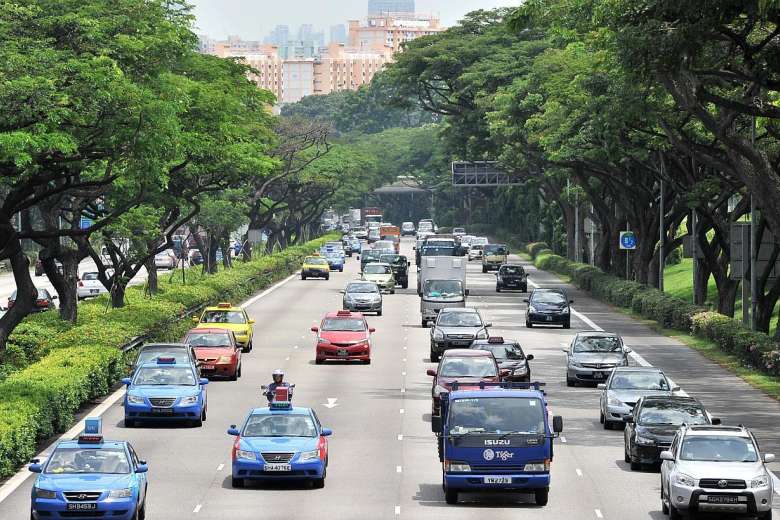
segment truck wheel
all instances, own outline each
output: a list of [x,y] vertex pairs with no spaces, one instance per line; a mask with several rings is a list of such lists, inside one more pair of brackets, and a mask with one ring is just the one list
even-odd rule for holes
[[445,487],[444,491],[445,493],[445,499],[446,503],[452,505],[457,504],[458,500],[458,491],[456,490]]
[[535,499],[535,503],[539,506],[543,506],[547,505],[549,497],[549,488],[541,488],[534,491]]

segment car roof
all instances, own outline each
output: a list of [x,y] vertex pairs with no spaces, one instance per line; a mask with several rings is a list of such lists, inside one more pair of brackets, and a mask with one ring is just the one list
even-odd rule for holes
[[704,425],[697,425],[685,428],[685,434],[693,436],[706,436],[714,434],[721,436],[728,436],[748,438],[750,437],[749,432],[747,429],[741,426]]
[[215,310],[220,311],[242,311],[244,310],[240,307],[231,305],[230,307],[210,306],[205,308],[204,311],[211,311]]
[[565,290],[561,288],[536,288],[532,291],[535,293],[536,292],[552,292],[564,294]]
[[518,397],[537,398],[544,400],[544,395],[541,391],[529,389],[487,389],[483,390],[477,389],[466,389],[462,390],[450,391],[449,400],[461,398],[499,397],[502,398]]
[[54,450],[61,447],[66,448],[73,448],[77,447],[94,449],[107,448],[123,448],[128,444],[127,441],[104,440],[99,443],[79,443],[77,439],[70,439],[58,443]]
[[167,349],[174,348],[189,349],[192,347],[188,344],[182,343],[148,343],[150,344],[145,344],[138,348],[142,350],[154,348],[169,348]]
[[364,319],[364,315],[359,312],[355,312],[347,311],[341,310],[343,311],[332,311],[325,314],[324,318],[339,318],[343,319],[354,318],[359,318]]
[[621,337],[618,333],[606,331],[596,331],[590,330],[592,331],[581,331],[577,332],[576,336],[597,337],[609,336],[612,337]]
[[469,349],[451,349],[447,350],[442,354],[442,358],[447,357],[482,357],[486,356],[493,357],[492,353],[486,350],[476,349]]
[[141,364],[139,368],[159,368],[163,367],[170,368],[177,368],[186,367],[184,368],[194,369],[194,365],[188,362],[186,363],[167,363],[149,362]]
[[704,407],[699,400],[695,398],[688,396],[676,396],[672,395],[668,396],[658,395],[651,395],[649,396],[642,396],[643,403],[661,402],[666,403],[681,403],[698,404]]
[[250,415],[263,415],[286,414],[292,413],[307,414],[311,415],[311,408],[307,407],[291,407],[286,409],[282,408],[258,407],[251,410]]
[[489,347],[496,346],[494,347],[505,346],[516,346],[520,347],[520,344],[517,340],[504,338],[503,342],[499,343],[493,342],[492,343],[487,339],[481,339],[473,341],[470,348],[473,349],[476,347]]
[[390,264],[389,264],[385,262],[369,262],[371,263],[367,263],[366,267],[373,265],[378,265],[382,266],[391,267]]
[[644,367],[630,366],[628,367],[617,367],[613,369],[613,373],[620,372],[634,372],[639,373],[643,372],[650,373],[659,373],[663,374],[663,370],[659,368],[655,367]]

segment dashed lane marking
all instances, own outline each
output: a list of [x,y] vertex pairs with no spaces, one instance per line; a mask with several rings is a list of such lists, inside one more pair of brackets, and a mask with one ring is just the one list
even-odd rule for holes
[[220,464],[217,468],[217,471],[221,471],[224,467],[224,464]]
[[202,508],[202,504],[197,504],[193,510],[193,513],[197,514],[201,509]]
[[580,477],[584,476],[583,475],[582,469],[576,468],[576,474]]
[[601,519],[604,518],[602,512],[598,509],[596,509],[594,510],[596,517]]

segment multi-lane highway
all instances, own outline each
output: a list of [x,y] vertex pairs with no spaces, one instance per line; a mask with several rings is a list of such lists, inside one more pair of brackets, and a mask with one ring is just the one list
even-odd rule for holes
[[[602,430],[598,420],[598,390],[591,388],[569,388],[565,386],[564,356],[559,347],[578,330],[597,328],[619,332],[636,353],[631,363],[658,365],[689,394],[700,398],[712,413],[728,423],[743,423],[754,430],[764,451],[780,453],[780,404],[755,390],[700,355],[572,289],[575,311],[571,330],[524,327],[524,294],[495,292],[495,276],[481,273],[478,263],[469,266],[470,305],[478,308],[492,325],[491,334],[519,339],[527,353],[535,354],[532,366],[535,380],[546,381],[551,411],[564,417],[564,433],[556,442],[549,505],[537,508],[530,495],[462,494],[460,505],[445,505],[435,441],[430,429],[430,419],[429,330],[420,327],[419,300],[413,287],[385,296],[383,317],[368,317],[369,325],[376,328],[371,365],[315,364],[312,325],[318,324],[324,312],[341,308],[341,293],[346,281],[357,277],[358,261],[352,257],[343,273],[333,273],[329,281],[293,278],[245,304],[250,317],[256,320],[254,351],[243,357],[243,377],[237,382],[215,381],[208,385],[208,418],[202,428],[162,426],[123,428],[121,401],[114,402],[103,414],[105,437],[129,440],[149,465],[150,487],[147,514],[150,519],[254,519],[258,518],[389,519],[545,518],[550,519],[661,519],[658,472],[632,472],[623,460],[622,432]],[[326,488],[315,490],[306,485],[266,485],[234,490],[230,484],[230,450],[233,439],[225,433],[229,425],[239,423],[250,408],[262,403],[259,386],[268,383],[274,368],[283,368],[296,387],[295,403],[314,407],[325,427],[333,428]],[[0,503],[0,520],[28,518],[32,478],[27,478]],[[558,279],[527,266],[533,286],[560,286]],[[411,242],[404,240],[404,251],[411,256]]]

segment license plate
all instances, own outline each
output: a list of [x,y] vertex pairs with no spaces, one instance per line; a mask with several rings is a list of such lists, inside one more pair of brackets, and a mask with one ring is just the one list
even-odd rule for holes
[[601,379],[605,377],[605,376],[603,373],[599,372],[594,372],[593,375],[594,379]]
[[97,510],[97,503],[67,503],[67,511],[86,511]]
[[488,476],[484,477],[484,484],[512,484],[512,478],[503,476]]
[[740,496],[710,495],[708,498],[708,503],[725,504],[738,504]]
[[282,463],[273,463],[271,464],[264,464],[264,471],[269,472],[291,472],[291,465]]
[[213,370],[215,369],[215,365],[211,364],[203,364],[205,365],[201,365],[201,369],[204,370]]
[[99,290],[97,289],[90,289],[90,294],[98,294],[99,292]]
[[550,315],[546,316],[546,321],[552,321],[552,316],[548,316]]
[[152,414],[157,415],[172,415],[173,413],[173,409],[171,408],[152,408]]
[[341,356],[348,356],[348,351],[344,349],[339,349],[337,352],[338,355]]

